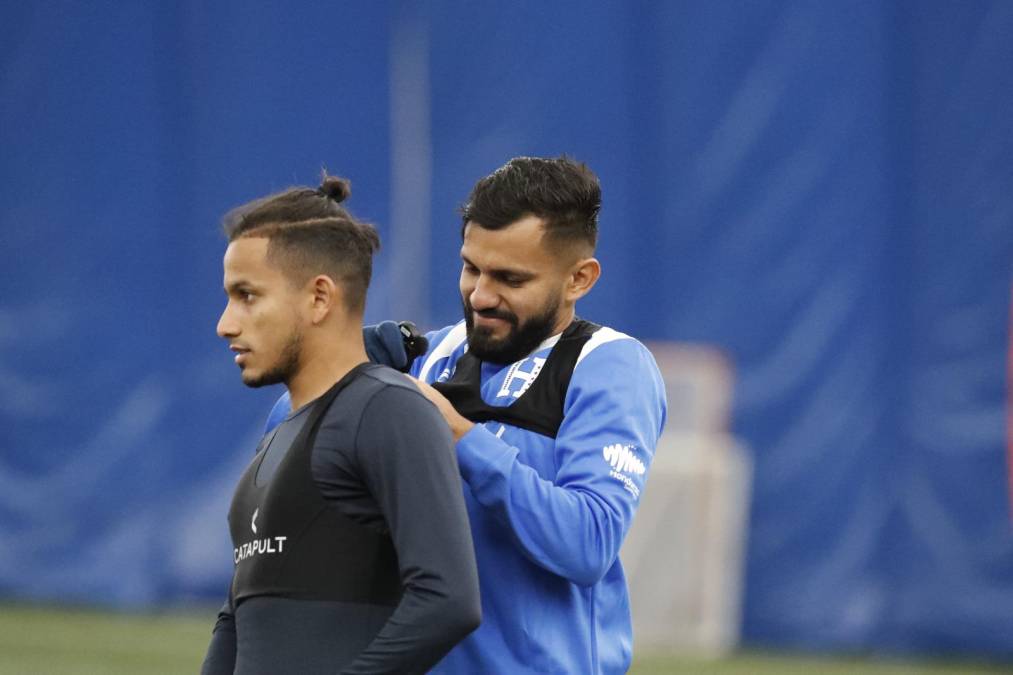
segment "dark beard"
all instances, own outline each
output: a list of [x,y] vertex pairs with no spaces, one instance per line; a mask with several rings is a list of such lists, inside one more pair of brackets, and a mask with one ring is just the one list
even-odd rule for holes
[[509,322],[512,328],[505,338],[493,339],[488,331],[474,326],[474,311],[466,297],[462,299],[467,332],[468,350],[482,361],[499,364],[508,364],[513,363],[527,356],[542,342],[549,337],[555,324],[560,303],[559,297],[551,298],[540,313],[520,325],[516,315],[507,311],[487,310],[477,312],[480,316],[500,318]]
[[243,381],[248,387],[255,388],[288,382],[298,370],[301,354],[302,336],[300,332],[294,330],[274,366],[257,377],[250,379],[243,377]]

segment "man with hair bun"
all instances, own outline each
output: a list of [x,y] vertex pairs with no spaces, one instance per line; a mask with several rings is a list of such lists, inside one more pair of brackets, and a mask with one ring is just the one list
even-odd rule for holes
[[410,366],[422,389],[438,406],[453,433],[475,545],[481,588],[483,623],[432,670],[436,673],[478,674],[557,673],[626,673],[632,660],[632,632],[627,588],[618,553],[636,511],[666,414],[663,382],[654,360],[642,343],[621,332],[577,318],[574,305],[597,283],[602,268],[594,255],[601,195],[598,177],[585,165],[566,158],[519,157],[478,181],[463,209],[460,286],[463,321],[426,335],[429,350]]
[[223,224],[229,243],[224,258],[224,283],[228,301],[217,326],[218,335],[227,340],[244,383],[251,387],[284,383],[292,410],[263,440],[235,490],[228,517],[236,567],[225,606],[221,609],[201,673],[251,675],[289,673],[424,673],[479,624],[481,613],[473,549],[451,435],[438,411],[405,376],[385,366],[369,363],[363,340],[362,316],[378,237],[372,227],[353,218],[339,203],[349,195],[348,182],[327,176],[319,189],[296,188],[249,203],[227,214]]

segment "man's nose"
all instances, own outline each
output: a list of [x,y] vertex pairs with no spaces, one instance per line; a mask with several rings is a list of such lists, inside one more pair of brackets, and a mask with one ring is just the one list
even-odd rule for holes
[[229,338],[238,336],[240,331],[237,323],[232,319],[229,306],[227,306],[220,317],[216,329],[217,335],[222,338]]
[[476,282],[475,286],[469,295],[469,301],[473,309],[478,311],[495,308],[499,302],[499,297],[490,283],[480,277]]

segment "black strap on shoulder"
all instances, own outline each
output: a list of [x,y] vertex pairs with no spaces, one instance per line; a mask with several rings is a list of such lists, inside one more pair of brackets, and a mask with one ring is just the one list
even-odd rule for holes
[[574,367],[584,345],[601,326],[576,318],[564,331],[532,385],[510,406],[489,406],[481,397],[481,361],[468,351],[457,362],[454,374],[449,381],[432,385],[446,397],[461,415],[476,423],[497,421],[555,438],[563,419],[563,406]]

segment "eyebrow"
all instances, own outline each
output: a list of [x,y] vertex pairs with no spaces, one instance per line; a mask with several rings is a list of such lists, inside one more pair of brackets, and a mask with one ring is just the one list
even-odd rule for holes
[[225,286],[224,290],[228,294],[245,290],[256,290],[256,286],[249,281],[241,279],[242,280],[235,281]]
[[[523,281],[533,279],[536,275],[535,273],[520,269],[502,268],[493,268],[486,271],[493,276],[502,279],[510,277]],[[475,264],[462,253],[461,258],[464,263],[472,267],[479,268]]]

